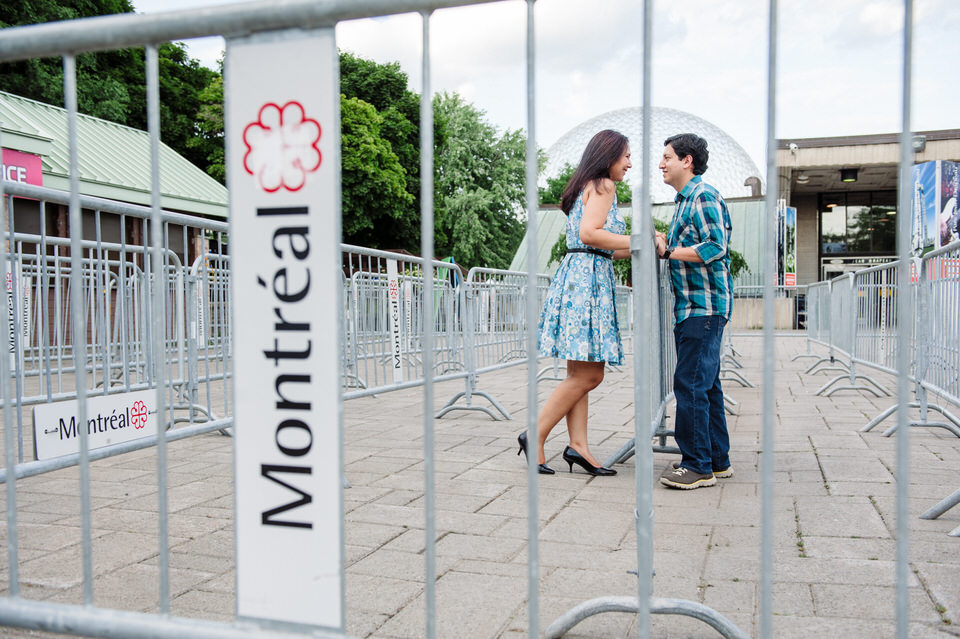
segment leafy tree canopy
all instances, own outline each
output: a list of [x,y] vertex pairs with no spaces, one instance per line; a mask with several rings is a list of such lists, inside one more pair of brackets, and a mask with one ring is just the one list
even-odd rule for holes
[[[539,187],[539,196],[541,204],[554,204],[558,205],[561,203],[563,191],[575,171],[576,167],[567,162],[556,176],[546,178],[546,187]],[[617,199],[619,204],[629,204],[632,200],[632,190],[627,181],[625,180],[616,184],[616,189]]]
[[[419,254],[420,198],[420,162],[419,139],[420,97],[408,89],[408,78],[397,62],[383,64],[361,58],[349,52],[339,52],[341,100],[356,99],[371,107],[377,115],[377,134],[391,151],[402,173],[399,183],[409,197],[403,196],[403,216],[396,210],[383,212],[392,222],[386,225],[375,225],[361,235],[354,235],[347,229],[366,229],[367,221],[349,220],[346,200],[344,207],[344,239],[348,242],[374,248],[400,248]],[[367,216],[371,219],[382,217],[379,213],[351,208],[349,214]],[[343,144],[344,173],[347,168],[348,145]],[[374,202],[362,197],[356,197],[353,202]],[[343,196],[348,197],[346,181]],[[387,182],[393,182],[395,177],[388,177]],[[366,188],[357,183],[357,189]],[[342,102],[341,111],[347,108]]]
[[357,98],[349,98],[341,95],[342,212],[344,241],[362,246],[377,248],[406,248],[419,234],[419,216],[413,216],[410,207],[414,198],[406,189],[406,173],[391,145],[381,134],[384,119],[373,106]]
[[[146,129],[145,53],[142,48],[129,49],[82,54],[76,57],[78,110],[83,113],[140,129]],[[206,166],[211,151],[199,145],[189,145],[188,141],[197,135],[196,115],[201,106],[200,94],[219,75],[188,56],[182,44],[168,43],[158,47],[161,108],[161,140],[199,166]],[[14,26],[129,12],[135,10],[129,0],[20,0],[16,2],[0,3],[0,27]],[[0,64],[0,86],[6,91],[39,101],[60,106],[64,105],[62,61],[58,58],[45,58]]]
[[496,129],[484,120],[482,112],[458,95],[443,93],[434,98],[435,130],[435,242],[438,254],[451,254],[458,263],[469,266],[480,265],[496,268],[507,268],[524,234],[523,204],[525,197],[525,137],[520,131],[508,131],[500,135]]

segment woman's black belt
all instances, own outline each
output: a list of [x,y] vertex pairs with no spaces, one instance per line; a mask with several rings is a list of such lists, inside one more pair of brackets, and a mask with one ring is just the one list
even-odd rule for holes
[[587,253],[597,255],[604,258],[612,260],[612,255],[595,248],[568,248],[567,251],[569,253]]

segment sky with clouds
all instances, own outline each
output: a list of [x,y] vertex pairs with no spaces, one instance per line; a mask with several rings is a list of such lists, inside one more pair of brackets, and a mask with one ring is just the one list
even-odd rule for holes
[[[776,134],[778,139],[896,132],[901,128],[902,36],[903,2],[895,0],[779,0]],[[718,126],[739,142],[763,171],[765,164],[768,0],[686,0],[682,2],[655,2],[652,42],[652,105],[685,110]],[[535,4],[537,141],[545,149],[582,121],[612,110],[642,104],[642,2],[638,0],[540,0]],[[431,20],[432,85],[435,91],[456,91],[484,111],[489,121],[502,129],[526,128],[525,77],[526,1],[510,1],[436,11]],[[912,129],[917,130],[960,129],[960,0],[914,0]],[[340,23],[337,28],[338,47],[380,62],[398,61],[415,91],[420,91],[421,16],[405,14]],[[223,4],[228,0],[132,0],[137,11],[145,13]],[[187,42],[191,55],[214,67],[224,41],[212,38]]]

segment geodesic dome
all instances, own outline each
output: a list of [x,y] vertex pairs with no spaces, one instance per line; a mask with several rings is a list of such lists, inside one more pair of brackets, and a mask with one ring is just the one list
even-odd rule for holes
[[[703,175],[704,180],[717,188],[725,198],[751,196],[751,188],[743,184],[748,177],[760,177],[760,172],[748,154],[733,138],[711,123],[689,113],[669,108],[651,107],[650,188],[653,202],[665,202],[674,200],[677,191],[664,183],[658,166],[662,153],[664,140],[674,134],[691,132],[707,139],[709,153],[708,168]],[[544,175],[548,177],[556,176],[567,162],[576,167],[590,138],[602,129],[613,129],[626,135],[630,141],[633,165],[625,177],[632,189],[640,188],[642,132],[642,107],[632,107],[609,112],[585,121],[565,134],[547,150],[548,159]]]

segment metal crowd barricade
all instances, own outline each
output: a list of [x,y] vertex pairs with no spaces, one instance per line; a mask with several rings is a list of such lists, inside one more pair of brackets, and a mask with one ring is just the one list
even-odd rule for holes
[[[763,329],[763,286],[748,286],[740,285],[733,288],[733,307],[730,322],[724,332],[732,337],[756,335],[756,331]],[[803,285],[795,286],[781,286],[774,286],[775,304],[775,329],[777,336],[796,336],[805,326],[807,319],[806,301],[807,287]]]
[[625,355],[633,354],[635,352],[634,347],[634,315],[633,310],[634,300],[631,287],[626,285],[621,284],[616,286],[615,297],[615,302],[617,310],[617,315],[620,331],[621,339]]
[[[764,328],[764,287],[759,285],[738,285],[733,288],[733,304],[731,319],[724,332],[724,349],[721,361],[721,377],[723,381],[734,382],[743,387],[754,388],[755,384],[741,373],[742,365],[738,359],[740,355],[735,346],[735,338],[753,335]],[[774,287],[774,331],[778,337],[791,337],[800,335],[808,320],[807,301],[807,287],[803,285],[797,286],[786,286],[780,285]],[[739,403],[731,396],[726,393],[724,397],[728,413],[734,413],[733,408]]]
[[[922,327],[917,329],[916,341],[928,347],[922,349],[920,382],[914,388],[921,412],[921,421],[927,421],[927,409],[933,409],[939,412],[946,418],[947,422],[910,423],[911,426],[942,426],[960,437],[960,420],[945,408],[927,402],[927,391],[932,392],[956,406],[960,406],[960,241],[924,256],[923,267],[919,280],[920,296],[924,302],[918,310],[918,322],[923,322]],[[935,519],[948,510],[960,504],[960,488],[920,515],[924,519]],[[960,525],[948,534],[954,537],[960,537]]]
[[[882,363],[870,358],[871,355],[878,355],[880,351],[873,352],[873,340],[880,344],[882,333],[878,332],[876,341],[869,335],[863,335],[865,329],[880,317],[876,313],[881,313],[886,322],[886,296],[888,289],[885,283],[895,276],[888,272],[891,267],[884,265],[845,275],[836,279],[831,289],[832,300],[831,309],[831,331],[834,346],[849,358],[846,373],[833,378],[816,391],[816,395],[830,396],[839,390],[864,390],[877,397],[890,395],[874,378],[857,373],[857,365],[861,364],[877,369],[883,369]],[[869,384],[858,384],[856,380],[863,380]],[[869,352],[860,354],[865,347]],[[844,385],[835,384],[846,381]]]
[[[191,266],[186,279],[187,331],[188,358],[187,371],[187,386],[182,390],[184,402],[192,408],[186,417],[175,418],[174,422],[185,421],[192,424],[200,414],[208,420],[218,420],[219,416],[231,414],[231,400],[230,369],[232,356],[231,319],[230,301],[232,294],[229,269],[230,259],[224,252],[223,237],[217,237],[218,250],[197,257]],[[219,402],[214,402],[212,392],[201,393],[201,384],[210,387],[216,386],[222,396]],[[221,429],[222,433],[227,434],[227,430]]]
[[[487,400],[504,419],[512,419],[511,415],[493,396],[477,388],[479,374],[527,363],[525,336],[527,328],[526,307],[528,291],[528,274],[523,272],[474,267],[469,271],[463,286],[464,351],[466,372],[464,390],[457,393],[435,414],[439,418],[454,410],[481,411],[495,419],[499,418],[486,406],[474,404],[472,396],[477,395]],[[538,307],[542,306],[551,277],[541,274],[536,277],[535,297]],[[462,397],[464,404],[457,404]]]
[[[90,212],[96,239],[81,239],[80,276],[74,277],[69,238],[48,236],[43,221],[48,206],[68,204],[68,193],[29,185],[4,183],[9,211],[14,211],[16,196],[36,200],[41,234],[19,233],[13,226],[6,236],[12,261],[10,300],[16,300],[20,330],[15,332],[17,356],[10,359],[17,394],[2,404],[4,409],[11,408],[16,420],[17,477],[26,477],[78,462],[76,455],[38,461],[29,461],[24,451],[34,449],[33,435],[24,426],[31,420],[23,414],[38,405],[77,398],[78,356],[73,327],[78,316],[73,307],[71,287],[81,286],[79,315],[87,329],[82,344],[87,396],[105,396],[157,387],[152,374],[151,330],[148,293],[161,281],[169,312],[164,321],[162,364],[168,372],[165,381],[171,408],[169,426],[183,421],[197,426],[197,433],[210,431],[209,423],[229,414],[228,404],[219,402],[220,390],[210,388],[214,380],[227,378],[226,358],[221,356],[215,370],[199,371],[191,352],[197,333],[188,334],[185,289],[186,270],[180,256],[188,254],[187,229],[213,234],[225,232],[225,223],[169,213],[164,216],[163,274],[158,278],[150,269],[144,246],[126,243],[126,230],[141,224],[144,238],[149,240],[148,208],[82,196],[79,203]],[[102,219],[109,215],[118,217],[121,242],[104,241]],[[92,455],[101,458],[151,444],[143,440],[95,450]],[[221,307],[209,329],[223,323],[224,302],[229,296],[222,275],[217,289]],[[210,291],[211,283],[203,279],[213,272],[192,276]],[[181,246],[172,245],[169,237],[179,235]],[[209,366],[212,355],[208,344],[204,352]],[[7,478],[7,468],[0,475]]]
[[[922,370],[918,375],[923,390],[932,392],[960,407],[960,243],[953,243],[924,257],[919,286],[924,308],[917,311],[918,323],[916,338],[917,344],[923,344]],[[956,427],[960,427],[960,420],[943,409],[943,413]],[[953,432],[960,437],[960,428],[949,428]]]
[[[808,342],[828,346],[832,362],[835,351],[850,358],[847,371],[824,385],[817,393],[827,395],[840,390],[866,390],[879,397],[877,390],[889,395],[874,379],[855,373],[858,364],[898,377],[902,376],[900,357],[907,361],[906,379],[913,387],[913,401],[893,403],[859,430],[866,433],[903,408],[918,409],[919,419],[906,419],[904,425],[911,427],[940,427],[960,437],[960,419],[946,407],[930,401],[930,393],[955,406],[960,406],[960,243],[956,242],[909,262],[909,281],[901,282],[901,262],[897,261],[861,270],[830,281],[809,285]],[[959,490],[922,514],[922,518],[933,519],[960,503]],[[902,325],[896,310],[901,305],[914,310],[909,321]],[[884,431],[888,437],[899,429],[900,422]],[[944,419],[940,421],[930,419],[931,412],[939,413]],[[857,378],[867,380],[873,387],[855,383]],[[827,360],[821,358],[808,372]],[[960,536],[960,527],[949,534]],[[847,385],[833,386],[839,381],[847,381]]]
[[[957,351],[951,342],[941,342],[934,331],[938,330],[945,336],[949,336],[953,328],[951,323],[935,317],[940,310],[940,300],[949,306],[952,301],[950,297],[955,280],[951,281],[950,258],[940,262],[936,256],[949,256],[949,246],[946,252],[938,251],[934,257],[911,260],[911,277],[906,286],[896,286],[897,263],[858,271],[856,275],[862,283],[860,290],[860,299],[876,300],[858,327],[858,342],[864,343],[867,350],[865,361],[874,368],[893,374],[896,360],[897,337],[901,332],[894,318],[888,316],[885,299],[902,296],[909,307],[915,309],[911,322],[902,328],[909,346],[908,355],[910,362],[909,382],[913,385],[914,400],[907,405],[920,410],[920,420],[908,420],[909,426],[935,426],[945,428],[960,437],[960,421],[945,408],[929,402],[928,390],[955,403],[956,394],[951,394],[950,385],[951,354]],[[898,402],[878,415],[862,428],[860,432],[869,432],[897,410]],[[938,412],[948,418],[946,422],[929,421],[929,411]],[[883,433],[889,437],[897,428],[892,427]],[[947,380],[947,388],[943,388],[937,383],[941,380]]]
[[[648,397],[655,410],[650,422],[649,439],[653,440],[652,450],[656,452],[679,453],[677,446],[667,446],[667,438],[673,436],[673,431],[666,427],[667,409],[673,399],[673,373],[676,367],[676,353],[673,328],[674,323],[673,306],[674,297],[667,269],[660,269],[660,261],[653,263],[653,282],[649,290],[654,293],[654,299],[647,301],[642,297],[634,303],[651,306],[653,310],[651,324],[646,333],[638,335],[640,343],[656,344],[654,356],[636,383]],[[637,438],[634,437],[606,460],[603,464],[608,467],[625,462],[635,455]]]
[[[463,303],[459,267],[448,262],[436,261],[432,263],[435,275],[432,289],[425,285],[420,257],[347,245],[342,245],[344,268],[343,281],[345,301],[343,355],[343,399],[350,399],[424,384],[428,375],[436,382],[468,377],[462,326]],[[428,326],[433,331],[433,370],[427,372],[423,366],[423,335]],[[423,297],[428,294],[433,296],[433,319],[424,318]]]

